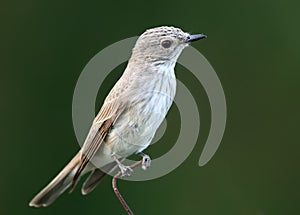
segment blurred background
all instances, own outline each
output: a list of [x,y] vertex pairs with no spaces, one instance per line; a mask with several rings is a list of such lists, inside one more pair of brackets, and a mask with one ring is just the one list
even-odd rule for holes
[[[194,151],[181,166],[169,174],[156,180],[141,182],[119,181],[119,187],[135,214],[271,215],[288,214],[297,214],[300,209],[299,198],[299,119],[300,37],[299,18],[299,1],[286,0],[220,1],[104,1],[12,1],[1,1],[0,12],[0,82],[1,176],[0,215],[27,214],[126,214],[111,189],[111,178],[107,177],[89,196],[80,195],[80,185],[70,196],[66,193],[48,208],[33,209],[27,205],[32,197],[51,180],[79,149],[72,125],[72,97],[76,82],[83,68],[95,54],[116,41],[141,34],[145,29],[163,25],[173,25],[194,33],[205,33],[209,37],[192,45],[210,61],[222,83],[228,104],[228,118],[225,134],[219,149],[211,161],[203,167],[198,167],[198,161],[208,134],[210,125],[210,109],[205,91],[195,77],[180,65],[176,66],[178,79],[185,83],[196,98],[200,110],[201,122],[200,136]],[[167,117],[172,122],[162,140],[145,151],[154,158],[161,156],[171,148],[178,131],[178,109],[173,105]],[[95,109],[99,109],[106,95],[125,67],[125,63],[119,66],[107,79],[107,84],[101,86]]]

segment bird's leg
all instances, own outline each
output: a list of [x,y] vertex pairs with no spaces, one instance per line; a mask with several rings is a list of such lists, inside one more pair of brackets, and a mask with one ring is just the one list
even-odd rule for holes
[[151,166],[151,160],[150,156],[147,155],[142,152],[139,152],[138,155],[140,155],[142,158],[142,169],[145,170]]
[[121,177],[128,176],[130,176],[133,171],[133,169],[129,166],[127,166],[121,163],[118,159],[114,153],[112,156],[118,165],[119,168],[121,172]]

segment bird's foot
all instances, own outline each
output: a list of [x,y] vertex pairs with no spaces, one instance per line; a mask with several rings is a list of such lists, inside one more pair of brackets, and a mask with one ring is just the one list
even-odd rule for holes
[[139,155],[142,156],[142,169],[145,170],[151,166],[151,160],[150,156],[147,155],[141,152],[140,151]]
[[121,174],[121,177],[127,176],[129,176],[133,173],[133,169],[129,166],[124,165],[121,163],[117,165],[119,166],[122,176]]
[[127,166],[121,163],[118,159],[114,153],[112,156],[118,165],[119,168],[121,172],[121,177],[128,176],[130,176],[133,171],[133,169],[129,166]]

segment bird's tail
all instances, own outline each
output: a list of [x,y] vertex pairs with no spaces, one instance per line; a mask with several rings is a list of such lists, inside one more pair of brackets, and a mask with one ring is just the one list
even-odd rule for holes
[[75,156],[58,175],[42,190],[33,198],[29,204],[30,206],[39,207],[45,207],[51,204],[52,203],[71,185],[73,178],[80,163],[80,156],[81,156],[80,152],[75,155]]

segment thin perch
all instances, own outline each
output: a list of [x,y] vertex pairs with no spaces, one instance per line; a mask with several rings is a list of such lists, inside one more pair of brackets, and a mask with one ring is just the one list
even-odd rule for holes
[[[116,181],[122,174],[120,170],[113,178],[112,181],[112,186],[114,191],[116,195],[123,207],[126,211],[128,214],[129,215],[134,215],[134,214],[122,196],[117,187]],[[130,167],[133,169],[139,165],[142,164],[143,161],[141,160],[131,165]]]

